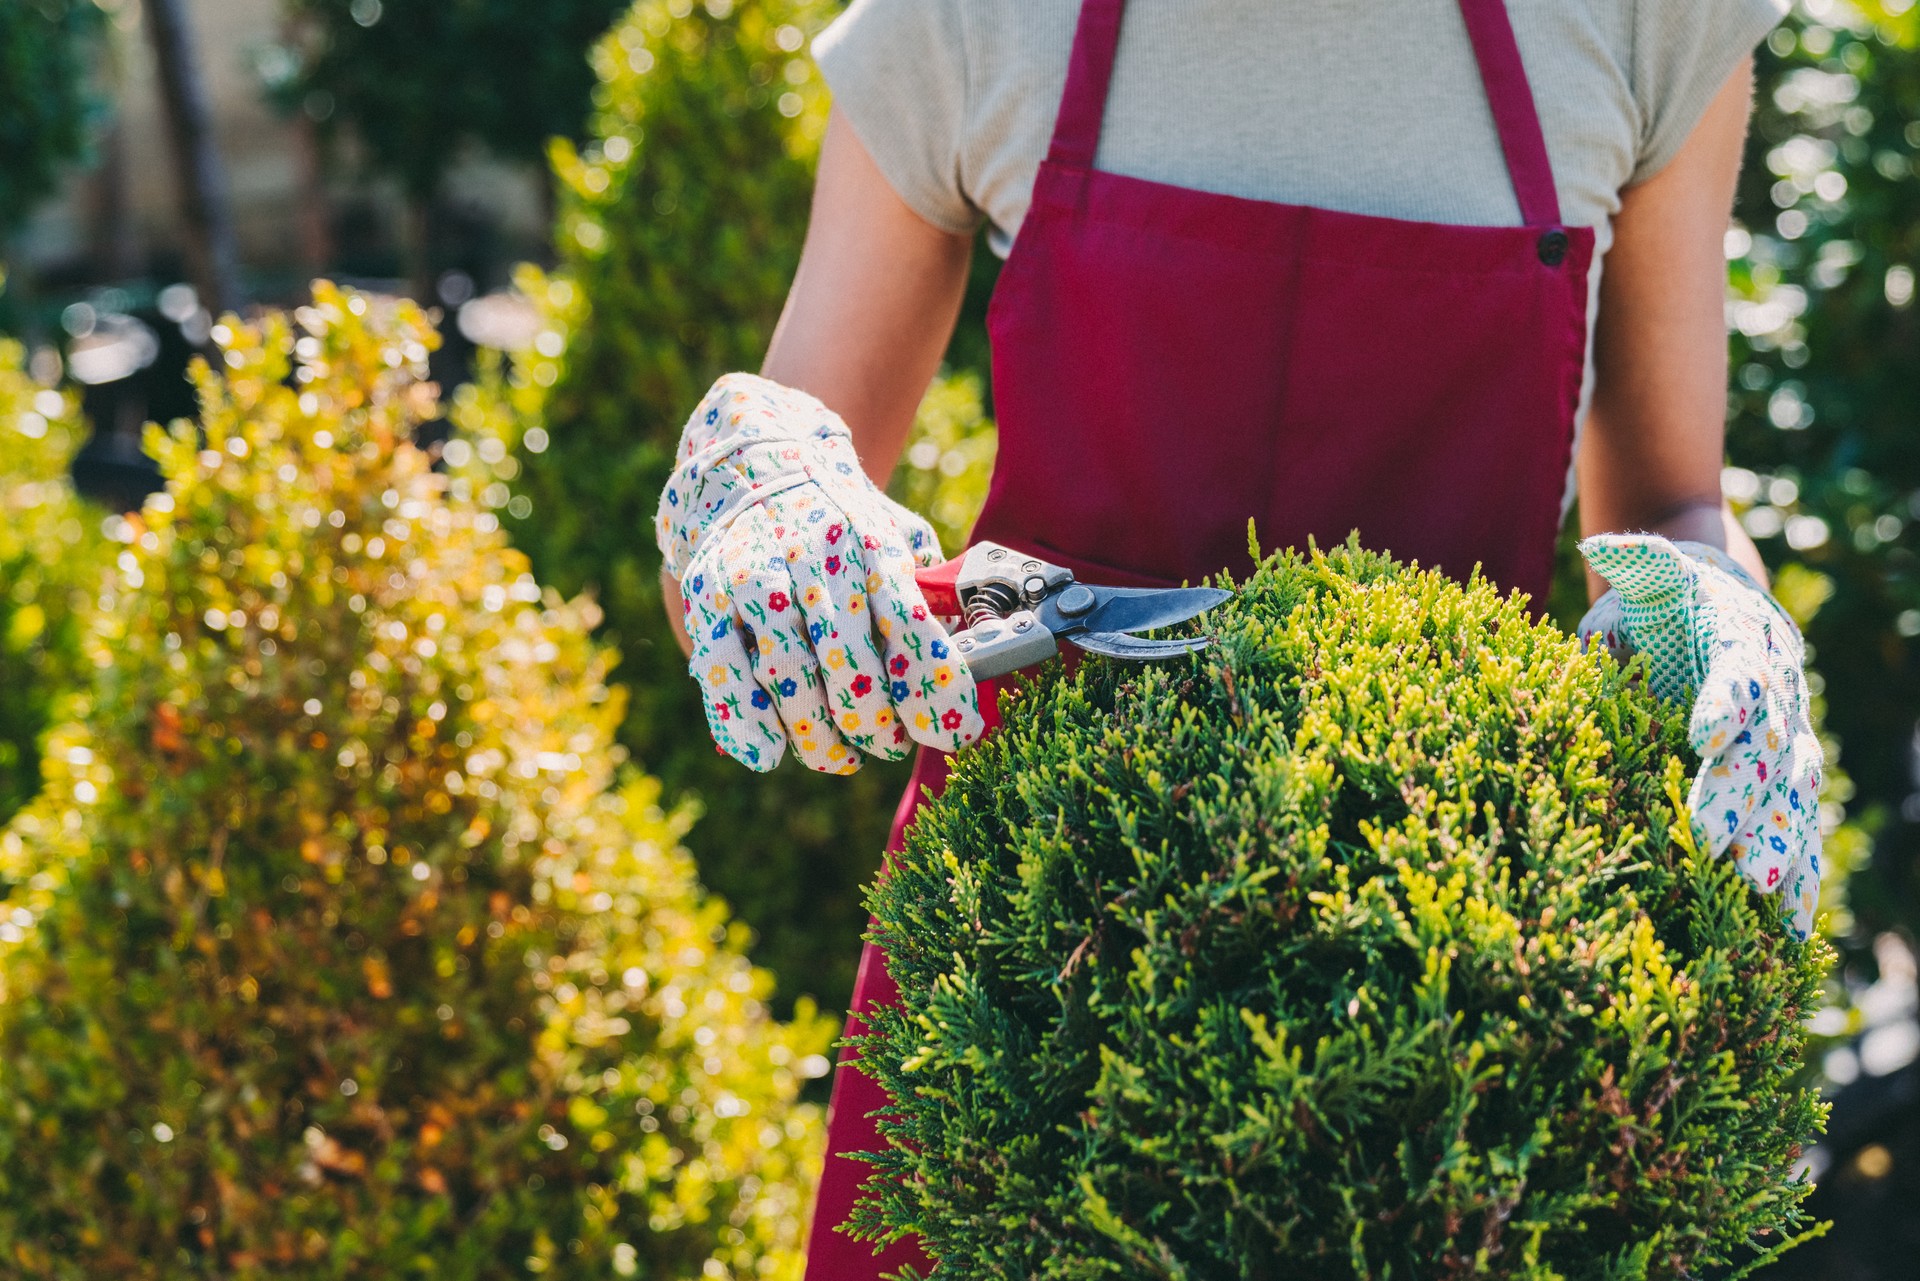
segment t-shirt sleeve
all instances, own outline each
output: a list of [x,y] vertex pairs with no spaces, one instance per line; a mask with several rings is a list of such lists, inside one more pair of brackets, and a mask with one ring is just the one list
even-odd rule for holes
[[1641,118],[1641,136],[1632,183],[1651,177],[1675,157],[1734,68],[1785,15],[1791,0],[1636,0],[1634,24],[1633,87]]
[[964,192],[961,179],[968,101],[966,36],[957,0],[855,0],[813,43],[813,56],[832,93],[834,105],[852,126],[885,178],[910,208],[936,227],[955,233],[972,233],[983,217]]

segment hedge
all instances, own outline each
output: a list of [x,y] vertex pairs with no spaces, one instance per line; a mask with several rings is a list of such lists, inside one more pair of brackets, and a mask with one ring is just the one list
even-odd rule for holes
[[785,1025],[769,1016],[770,976],[743,959],[746,931],[700,891],[657,783],[635,774],[614,785],[620,696],[606,681],[611,658],[588,640],[594,609],[540,588],[488,513],[407,439],[438,407],[424,365],[436,338],[419,309],[320,286],[297,317],[217,327],[224,368],[196,368],[201,421],[148,432],[168,485],[125,525],[119,575],[88,632],[95,677],[49,745],[46,791],[0,836],[0,869],[10,886],[0,972],[0,1256],[19,1278],[403,1278],[794,1276],[822,1139],[819,1109],[795,1103],[804,1079],[824,1073],[831,1027],[805,1007]]
[[1349,547],[1330,556],[1274,556],[1207,622],[1219,643],[1190,660],[1144,667],[1088,658],[1072,676],[1055,667],[1006,702],[1003,729],[966,755],[870,899],[903,1003],[878,1015],[860,1053],[895,1099],[858,1221],[867,1236],[922,1235],[946,1277],[1681,1277],[1782,1245],[1811,1186],[1793,1163],[1821,1134],[1827,1106],[1794,1082],[1830,945],[1796,942],[1727,859],[1701,856],[1681,806],[1691,758],[1683,716],[1647,696],[1636,667],[1624,672],[1478,579],[1465,587]]

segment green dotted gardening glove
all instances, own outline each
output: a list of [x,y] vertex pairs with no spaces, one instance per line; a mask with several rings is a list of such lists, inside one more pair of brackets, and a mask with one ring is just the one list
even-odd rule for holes
[[952,753],[984,732],[973,679],[915,581],[915,570],[942,560],[937,538],[927,522],[882,494],[862,471],[847,424],[815,397],[756,376],[735,373],[718,380],[682,431],[676,467],[661,495],[655,532],[667,566],[681,586],[693,652],[689,671],[702,688],[710,730],[719,749],[760,772],[775,768],[790,744],[809,769],[842,775],[858,770],[861,753],[899,760],[918,742]]
[[1663,699],[1692,702],[1689,737],[1702,763],[1687,801],[1711,851],[1731,855],[1745,878],[1765,895],[1781,894],[1780,914],[1802,942],[1811,936],[1821,874],[1818,799],[1824,756],[1812,724],[1801,633],[1779,603],[1727,554],[1708,545],[1645,534],[1608,534],[1586,539],[1579,545],[1588,565],[1611,585],[1578,626],[1582,640],[1603,639],[1618,656],[1635,652],[1648,656],[1653,691]]

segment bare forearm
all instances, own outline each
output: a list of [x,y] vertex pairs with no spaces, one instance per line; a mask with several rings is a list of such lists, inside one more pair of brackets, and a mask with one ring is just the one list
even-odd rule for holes
[[900,455],[915,415],[954,328],[965,286],[972,239],[931,226],[900,200],[843,117],[830,117],[806,244],[796,277],[761,372],[768,378],[813,394],[848,422],[864,467],[877,484],[884,484]]
[[[1643,531],[1720,547],[1766,581],[1759,555],[1721,498],[1727,371],[1724,240],[1751,103],[1751,67],[1745,64],[1730,77],[1679,154],[1654,177],[1624,192],[1603,277],[1595,345],[1596,381],[1592,409],[1578,457],[1582,534]],[[1590,574],[1589,588],[1596,596],[1606,585]]]

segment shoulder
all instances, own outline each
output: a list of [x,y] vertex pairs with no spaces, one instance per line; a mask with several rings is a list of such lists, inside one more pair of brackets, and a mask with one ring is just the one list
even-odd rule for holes
[[836,103],[899,195],[926,220],[950,232],[971,230],[983,214],[996,224],[1003,244],[1019,220],[1065,75],[1080,0],[856,0],[813,42],[813,53]]
[[1743,41],[1757,28],[1762,34],[1783,19],[1791,9],[1791,0],[1633,0],[1629,6],[1638,35],[1642,38],[1660,35],[1688,39],[1701,32],[1711,38],[1716,34]]
[[1640,117],[1639,153],[1633,180],[1642,181],[1670,161],[1730,75],[1789,11],[1789,0],[1634,0],[1629,74]]
[[[944,63],[965,59],[975,73],[1000,79],[1058,60],[1063,67],[1081,6],[1079,0],[855,0],[814,40],[814,53],[823,64],[847,59],[851,50],[883,52],[908,59],[930,54]],[[900,67],[903,75],[921,69],[909,60]]]
[[974,0],[856,0],[812,42],[812,54],[831,92],[835,109],[844,117],[897,194],[927,222],[948,232],[969,232],[978,218],[960,180],[973,91],[971,32],[979,17]]
[[961,36],[967,8],[963,0],[854,0],[812,42],[812,54],[825,72],[843,65],[860,65],[880,54],[915,56],[955,43]]

